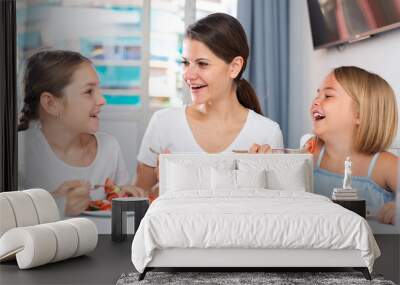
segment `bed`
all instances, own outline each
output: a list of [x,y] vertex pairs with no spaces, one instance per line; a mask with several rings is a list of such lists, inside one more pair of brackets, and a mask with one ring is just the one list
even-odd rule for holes
[[147,271],[160,267],[225,267],[247,268],[262,267],[351,267],[361,270],[366,278],[370,279],[374,261],[381,254],[367,222],[360,216],[334,203],[327,198],[313,193],[312,167],[312,156],[307,154],[225,154],[221,155],[203,154],[170,154],[160,156],[160,197],[152,203],[136,232],[132,245],[132,261],[135,267],[141,274],[139,280],[143,279]]

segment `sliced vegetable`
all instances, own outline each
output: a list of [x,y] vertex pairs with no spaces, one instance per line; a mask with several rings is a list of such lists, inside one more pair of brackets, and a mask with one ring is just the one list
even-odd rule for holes
[[308,148],[307,149],[309,153],[314,153],[316,149],[317,141],[317,139],[315,138],[311,139],[307,144],[308,144]]
[[107,178],[104,184],[104,191],[106,195],[106,200],[96,200],[90,201],[89,205],[87,209],[89,211],[111,210],[112,203],[111,205],[111,203],[112,199],[120,197],[128,197],[130,196],[126,193],[125,192],[122,196],[121,193],[121,188],[117,185],[114,182],[111,178]]

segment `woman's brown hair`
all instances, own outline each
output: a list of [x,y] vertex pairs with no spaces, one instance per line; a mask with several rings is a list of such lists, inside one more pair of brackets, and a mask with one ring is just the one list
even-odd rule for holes
[[18,131],[22,131],[29,128],[30,121],[39,119],[39,111],[40,97],[43,92],[47,92],[56,97],[62,97],[63,95],[62,91],[71,81],[73,74],[81,63],[85,62],[92,63],[89,59],[76,52],[61,50],[48,50],[36,53],[27,59],[23,82],[24,88],[24,104],[21,112],[21,116],[19,120]]
[[227,63],[231,63],[235,57],[240,56],[243,58],[244,62],[241,70],[235,79],[237,96],[239,103],[245,107],[251,109],[260,114],[262,114],[261,108],[258,99],[254,90],[247,80],[243,79],[242,75],[246,68],[248,56],[249,56],[249,48],[245,32],[239,21],[230,15],[222,13],[215,13],[207,16],[190,25],[186,30],[185,37],[191,39],[199,41],[206,45],[213,53]]
[[388,83],[382,78],[376,74],[372,73],[360,68],[352,66],[344,66],[332,70],[336,79],[350,97],[354,100],[356,112],[359,114],[360,125],[358,127],[354,143],[358,151],[365,153],[372,154],[383,151],[388,149],[396,135],[398,122],[397,105],[394,91]]

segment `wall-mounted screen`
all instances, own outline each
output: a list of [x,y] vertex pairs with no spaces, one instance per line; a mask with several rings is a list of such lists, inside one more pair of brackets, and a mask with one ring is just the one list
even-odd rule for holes
[[357,41],[378,33],[400,27],[400,0],[308,0],[308,7],[314,48],[318,49]]

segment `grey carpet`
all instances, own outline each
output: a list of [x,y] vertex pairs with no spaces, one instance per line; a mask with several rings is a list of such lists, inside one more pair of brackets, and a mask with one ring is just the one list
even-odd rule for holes
[[138,281],[139,273],[132,273],[122,274],[116,285],[129,285],[138,284],[142,285],[149,284],[155,284],[159,285],[168,284],[176,285],[197,284],[211,284],[215,285],[220,284],[224,285],[241,284],[262,284],[273,285],[277,284],[288,285],[306,284],[351,285],[363,284],[396,285],[391,281],[384,280],[382,276],[378,275],[372,275],[373,281],[366,280],[361,272],[148,272],[144,280]]

